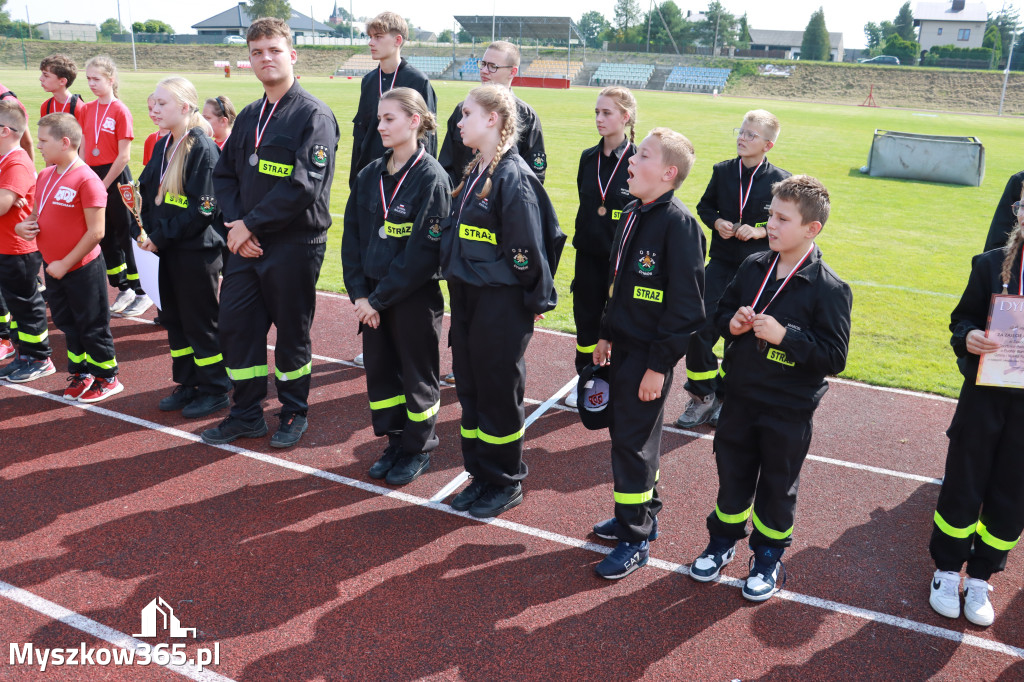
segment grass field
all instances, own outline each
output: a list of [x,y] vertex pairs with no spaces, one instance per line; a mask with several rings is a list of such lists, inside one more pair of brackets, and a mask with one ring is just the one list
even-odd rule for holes
[[[966,281],[971,257],[981,250],[995,204],[1009,175],[1022,168],[1016,154],[1024,123],[1021,119],[939,114],[907,111],[639,91],[639,136],[655,125],[666,125],[687,134],[697,149],[698,163],[677,195],[693,210],[708,181],[712,164],[736,154],[732,132],[749,108],[768,108],[782,120],[782,134],[769,159],[791,172],[817,175],[830,189],[833,213],[818,242],[832,267],[854,287],[853,331],[846,378],[955,396],[960,382],[948,341],[948,316]],[[988,149],[986,179],[980,188],[872,178],[861,175],[875,128],[933,134],[978,136]],[[562,228],[571,238],[576,208],[575,176],[580,152],[597,142],[592,112],[597,89],[579,88],[568,91],[522,89],[517,93],[536,109],[543,123],[549,163],[546,186],[557,209]],[[332,212],[340,218],[347,200],[347,173],[351,141],[351,121],[358,99],[358,80],[303,77],[302,85],[333,107],[342,132],[332,196]],[[124,73],[121,78],[121,95],[135,116],[137,138],[132,150],[132,172],[140,172],[143,140],[154,129],[146,114],[145,99],[160,76],[154,73]],[[225,93],[240,107],[261,95],[260,85],[250,74],[233,77],[189,74],[203,98]],[[557,279],[562,302],[543,324],[563,331],[574,331],[569,288],[575,254],[567,245]],[[0,71],[4,84],[18,94],[34,116],[43,98],[36,71]],[[340,257],[341,219],[334,226],[319,286],[333,291],[343,291]],[[442,122],[473,84],[456,82],[436,82]],[[73,90],[90,96],[83,77]]]

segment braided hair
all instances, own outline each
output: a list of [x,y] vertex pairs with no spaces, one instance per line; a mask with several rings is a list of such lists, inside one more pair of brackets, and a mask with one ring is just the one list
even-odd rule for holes
[[598,96],[611,98],[616,106],[624,113],[628,115],[628,124],[630,128],[630,132],[629,139],[630,143],[635,143],[635,127],[637,116],[637,105],[636,100],[632,93],[628,88],[621,86],[608,86],[601,90]]
[[[477,197],[482,199],[488,196],[492,187],[492,175],[506,152],[515,145],[519,134],[519,120],[515,97],[508,88],[497,85],[484,85],[473,89],[467,96],[488,113],[497,113],[502,123],[497,150],[487,170],[487,178]],[[466,167],[459,185],[452,192],[453,197],[459,196],[469,177],[478,167],[482,160],[482,155],[479,151]]]
[[[1021,217],[1018,216],[1016,224],[1010,234],[1006,245],[1004,248],[1004,259],[1001,273],[1001,277],[1005,287],[1007,287],[1012,278],[1013,268],[1017,255],[1021,253],[1022,246],[1024,246],[1024,224],[1022,224]],[[1024,201],[1024,191],[1022,191],[1022,201]]]

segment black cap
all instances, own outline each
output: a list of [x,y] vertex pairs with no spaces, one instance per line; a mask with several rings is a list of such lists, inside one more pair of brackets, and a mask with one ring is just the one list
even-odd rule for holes
[[583,425],[590,430],[600,430],[608,427],[611,419],[611,410],[609,406],[611,398],[609,381],[610,365],[604,366],[589,364],[582,371],[578,379],[577,392],[577,407]]

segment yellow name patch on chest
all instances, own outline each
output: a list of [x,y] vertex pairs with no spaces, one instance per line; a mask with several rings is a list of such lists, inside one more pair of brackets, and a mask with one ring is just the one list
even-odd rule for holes
[[487,242],[496,245],[497,241],[495,233],[487,229],[464,224],[460,224],[459,229],[459,234],[460,238],[469,240]]
[[277,163],[266,160],[260,160],[259,169],[260,173],[266,174],[278,177],[289,177],[293,172],[294,166],[290,165]]
[[165,203],[182,208],[188,208],[188,201],[187,196],[174,194],[167,192],[164,199]]
[[386,221],[384,224],[385,234],[390,237],[401,238],[410,237],[414,223],[413,222],[398,224]]
[[795,363],[788,360],[786,353],[776,348],[772,348],[768,350],[767,358],[770,360],[790,367],[795,366]]
[[620,210],[613,210],[611,216],[612,214],[612,220],[614,221],[618,221],[621,217],[622,211]]
[[663,291],[661,290],[636,286],[634,289],[634,299],[650,301],[660,303],[663,301]]

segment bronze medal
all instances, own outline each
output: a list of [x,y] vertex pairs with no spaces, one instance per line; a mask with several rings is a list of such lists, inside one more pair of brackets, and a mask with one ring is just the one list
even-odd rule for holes
[[608,294],[610,299],[613,295],[614,289],[614,284],[613,284],[609,286]]
[[603,217],[607,214],[607,210],[605,206],[602,204],[597,210],[597,214],[602,217]]

